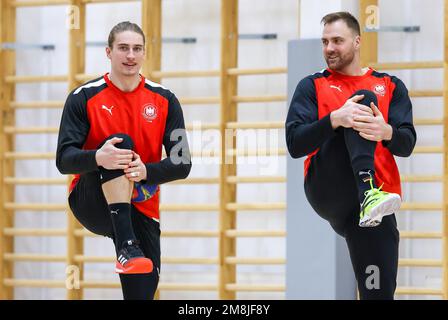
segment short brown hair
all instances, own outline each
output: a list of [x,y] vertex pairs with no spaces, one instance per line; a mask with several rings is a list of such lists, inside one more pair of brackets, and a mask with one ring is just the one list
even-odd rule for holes
[[361,34],[360,27],[358,20],[351,14],[348,12],[335,12],[326,15],[322,18],[321,23],[325,24],[324,25],[333,23],[334,22],[339,20],[343,20],[347,25],[347,26],[355,32],[355,34],[359,35]]
[[145,45],[145,36],[142,30],[137,24],[129,22],[130,21],[125,21],[119,23],[112,28],[109,34],[108,40],[108,44],[109,48],[113,48],[113,43],[115,40],[115,35],[122,32],[127,31],[131,31],[135,32],[139,34],[143,37],[143,45]]

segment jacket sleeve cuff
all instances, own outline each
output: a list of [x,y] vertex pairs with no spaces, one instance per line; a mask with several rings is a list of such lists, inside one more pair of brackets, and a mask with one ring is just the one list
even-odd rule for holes
[[397,142],[397,138],[398,130],[394,127],[392,125],[392,136],[391,140],[387,141],[383,140],[382,142],[383,146],[389,149],[389,150],[393,150],[396,146]]

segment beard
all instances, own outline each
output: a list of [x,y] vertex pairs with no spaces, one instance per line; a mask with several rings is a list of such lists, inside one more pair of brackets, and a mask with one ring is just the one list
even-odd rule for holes
[[351,51],[343,55],[338,54],[334,55],[333,55],[331,59],[330,56],[326,55],[325,58],[327,65],[331,70],[340,71],[342,70],[346,67],[351,64],[354,59],[355,55],[355,51]]

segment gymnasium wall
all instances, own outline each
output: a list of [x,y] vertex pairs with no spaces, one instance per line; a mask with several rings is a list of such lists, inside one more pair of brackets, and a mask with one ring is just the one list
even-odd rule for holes
[[[239,0],[239,34],[276,33],[277,40],[239,40],[239,68],[286,67],[287,42],[300,36],[304,38],[321,37],[320,18],[330,11],[349,10],[357,15],[358,9],[357,1],[302,0],[300,12],[298,0],[259,1]],[[220,66],[220,0],[163,0],[163,38],[195,37],[198,41],[194,44],[176,43],[164,43],[162,49],[162,70],[218,70]],[[398,1],[380,1],[381,24],[389,26],[418,25],[422,29],[417,33],[379,33],[379,61],[442,60],[443,49],[443,0],[402,0]],[[17,43],[55,44],[55,50],[30,49],[17,51],[17,75],[68,74],[68,30],[64,27],[66,15],[64,6],[39,8],[22,8],[17,10]],[[117,23],[124,20],[141,22],[140,3],[88,5],[86,42],[106,41],[110,29]],[[216,257],[218,253],[218,240],[213,238],[162,238],[162,256]],[[167,185],[162,187],[162,203],[218,203],[219,185]],[[162,230],[202,229],[217,230],[219,221],[218,212],[162,212],[161,225]],[[214,265],[166,265],[162,266],[161,282],[168,283],[173,282],[218,283],[218,267]],[[161,82],[179,97],[204,96],[219,96],[219,78],[199,78],[195,79],[167,79]],[[237,255],[260,257],[285,257],[285,238],[242,238],[237,241]],[[286,94],[286,75],[240,77],[239,84],[239,95]],[[287,108],[284,102],[241,104],[238,111],[239,121],[284,121]],[[285,184],[242,184],[238,189],[238,202],[285,202]],[[64,100],[67,94],[67,85],[63,83],[17,84],[17,100]],[[238,281],[244,283],[285,283],[285,266],[250,266],[238,266]],[[17,262],[15,278],[65,279],[65,263],[54,263]],[[17,186],[16,191],[17,202],[62,202],[66,195],[65,186]],[[400,230],[440,231],[441,226],[441,212],[402,212],[398,216]],[[285,229],[285,212],[267,212],[258,214],[242,213],[238,214],[238,227],[242,229]],[[274,159],[242,159],[238,169],[238,175],[285,175],[285,156]],[[66,250],[65,238],[17,237],[16,252],[44,252],[50,254],[64,254]],[[399,274],[399,286],[414,285],[436,287],[441,286],[441,268],[401,268]],[[402,174],[439,174],[442,170],[442,155],[415,155],[410,159],[398,159]],[[443,87],[443,71],[431,70],[391,72],[402,78],[409,89],[434,89]],[[400,257],[441,259],[441,240],[402,240]],[[61,110],[17,110],[17,126],[58,126],[61,114]],[[60,227],[66,225],[66,217],[62,214],[21,212],[16,214],[16,227]],[[404,201],[441,202],[442,183],[427,183],[418,185],[404,184]],[[16,151],[55,152],[57,134],[17,136]],[[16,172],[17,177],[60,177],[53,161],[17,161]],[[219,119],[219,105],[188,105],[183,108],[186,122],[218,123]],[[86,53],[86,73],[104,73],[110,69],[103,47],[89,46]],[[414,117],[442,117],[442,98],[414,98]],[[16,299],[65,299],[66,289],[16,288]],[[85,278],[101,280],[119,280],[113,272],[113,264],[86,264]],[[85,239],[85,251],[87,255],[113,255],[112,241],[104,238]],[[210,177],[219,175],[219,166],[208,159],[193,159],[193,168],[189,177]],[[218,292],[172,291],[161,291],[160,299],[218,299]],[[418,145],[439,145],[443,143],[441,126],[433,127],[418,127]],[[85,299],[121,299],[121,292],[117,289],[85,289]],[[190,133],[190,143],[194,150],[205,148],[219,148],[219,144],[211,139],[213,132],[209,132],[207,136]],[[243,292],[236,295],[239,299],[284,299],[284,293]],[[285,147],[283,130],[273,130],[269,143],[275,146]],[[262,130],[258,143],[263,143]]]

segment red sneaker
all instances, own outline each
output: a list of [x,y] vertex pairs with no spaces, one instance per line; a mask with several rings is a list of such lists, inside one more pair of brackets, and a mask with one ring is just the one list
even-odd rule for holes
[[138,245],[140,243],[136,240],[130,240],[125,242],[122,249],[118,253],[118,257],[116,263],[115,269],[116,273],[123,274],[138,274],[151,273],[153,270],[153,264],[151,260],[145,257]]

